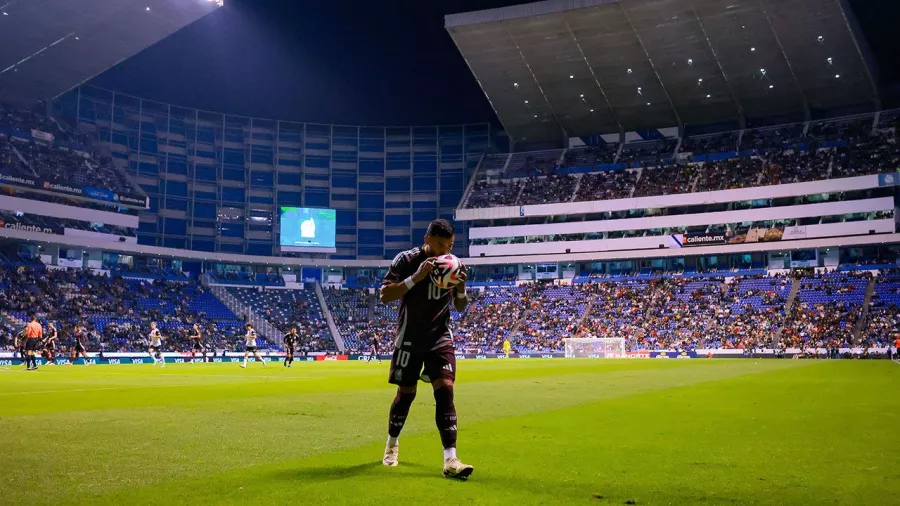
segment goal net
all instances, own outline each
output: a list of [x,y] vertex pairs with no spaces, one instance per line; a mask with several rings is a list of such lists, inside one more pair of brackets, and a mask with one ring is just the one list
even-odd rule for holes
[[625,338],[565,338],[565,358],[572,358],[582,357],[586,358],[625,358]]

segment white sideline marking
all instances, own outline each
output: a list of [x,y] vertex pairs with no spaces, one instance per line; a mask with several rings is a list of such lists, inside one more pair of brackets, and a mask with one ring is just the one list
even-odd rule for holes
[[0,393],[0,396],[8,396],[38,394],[44,394],[99,391],[140,389],[155,388],[169,388],[192,387],[238,385],[253,383],[282,382],[304,380],[309,378],[273,378],[266,380],[258,381],[228,382],[208,384],[173,384],[167,385],[163,384],[134,386],[110,387],[92,388],[51,390],[35,391],[10,392]]

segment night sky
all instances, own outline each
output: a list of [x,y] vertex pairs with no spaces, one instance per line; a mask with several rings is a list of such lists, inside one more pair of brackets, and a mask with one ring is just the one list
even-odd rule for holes
[[[289,120],[356,125],[421,125],[496,121],[489,104],[444,27],[443,15],[524,3],[507,0],[401,0],[374,2],[351,0],[226,0],[225,7],[93,79],[91,84],[155,100],[233,114]],[[882,85],[900,82],[900,59],[896,55],[895,23],[900,19],[900,0],[849,0],[881,70]],[[173,77],[170,68],[186,69]]]

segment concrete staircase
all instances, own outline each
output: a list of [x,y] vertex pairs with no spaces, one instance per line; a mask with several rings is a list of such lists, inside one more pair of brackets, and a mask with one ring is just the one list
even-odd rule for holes
[[791,287],[785,306],[785,315],[784,320],[776,332],[774,338],[774,345],[779,345],[780,343],[784,327],[789,322],[794,304],[801,285],[801,280],[797,278],[793,278]]
[[315,292],[321,308],[322,307],[329,329],[339,351],[343,352],[346,348],[342,337],[335,323],[323,293],[320,283],[317,281],[315,285]]
[[863,329],[865,326],[875,289],[876,278],[873,277],[869,282],[863,304],[861,309],[859,318],[855,325],[852,332],[852,339],[851,343],[855,343],[859,342]]
[[589,300],[581,317],[578,321],[576,328],[581,329],[585,321],[589,316],[591,312],[593,306],[599,295],[593,295]]

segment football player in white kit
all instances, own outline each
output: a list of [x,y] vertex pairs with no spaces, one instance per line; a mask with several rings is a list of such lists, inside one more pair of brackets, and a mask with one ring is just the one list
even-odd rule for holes
[[154,367],[158,362],[163,367],[165,367],[165,361],[161,354],[162,346],[161,342],[162,340],[162,336],[160,331],[157,327],[157,322],[151,322],[150,327],[151,328],[148,337],[150,342],[149,347],[149,351],[154,361]]
[[266,366],[266,362],[262,358],[257,351],[257,333],[250,323],[245,324],[246,331],[245,338],[245,350],[243,363],[240,367],[245,368],[247,367],[248,356],[251,352],[256,360],[262,362],[264,367]]

